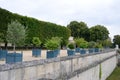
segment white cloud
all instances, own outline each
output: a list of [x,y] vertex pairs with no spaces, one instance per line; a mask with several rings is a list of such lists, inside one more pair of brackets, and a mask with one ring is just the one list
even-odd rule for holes
[[73,20],[82,21],[86,22],[89,26],[92,26],[98,24],[104,25],[109,29],[111,37],[112,36],[116,34],[120,34],[120,28],[117,26],[120,26],[119,20],[120,22],[120,16],[119,5],[120,1],[118,0],[0,0],[0,7],[4,8],[12,12],[17,13],[22,15],[26,15],[32,17],[34,17],[40,20],[43,20],[59,24],[67,26],[65,25],[69,24],[69,22]]

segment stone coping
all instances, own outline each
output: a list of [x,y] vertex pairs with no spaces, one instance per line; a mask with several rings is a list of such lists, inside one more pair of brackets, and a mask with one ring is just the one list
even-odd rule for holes
[[0,73],[1,71],[5,71],[9,70],[22,68],[35,66],[38,65],[42,65],[54,62],[64,61],[73,59],[78,58],[80,58],[90,56],[102,54],[104,54],[115,51],[115,50],[112,49],[112,50],[105,51],[97,53],[86,54],[82,55],[77,55],[71,56],[59,57],[48,59],[44,59],[38,60],[28,61],[20,62],[13,64],[1,64],[0,67]]

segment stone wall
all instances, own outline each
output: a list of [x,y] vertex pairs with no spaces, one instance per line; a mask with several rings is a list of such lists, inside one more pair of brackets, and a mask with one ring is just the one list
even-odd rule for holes
[[101,77],[101,80],[104,80],[109,76],[116,66],[116,61],[117,63],[116,56],[116,51],[111,51],[103,52],[95,54],[90,54],[80,55],[68,57],[60,57],[52,59],[37,60],[33,61],[29,61],[20,63],[12,64],[8,64],[0,65],[0,80],[100,80]]

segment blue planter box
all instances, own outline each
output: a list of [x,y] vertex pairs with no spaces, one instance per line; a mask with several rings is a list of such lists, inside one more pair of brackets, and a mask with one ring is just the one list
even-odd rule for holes
[[8,52],[7,50],[0,50],[0,59],[5,59]]
[[56,52],[52,51],[47,51],[47,58],[54,58],[55,56],[54,52],[55,53]]
[[60,54],[60,50],[58,49],[56,50],[47,51],[47,58],[52,58],[56,57]]
[[82,49],[81,51],[80,49],[80,54],[86,54],[86,50]]
[[99,48],[95,48],[94,51],[95,52],[99,52]]
[[88,53],[93,53],[94,51],[93,47],[92,49],[91,47],[88,51],[90,52]]
[[60,54],[60,50],[58,49],[56,50],[54,50],[54,57],[56,57]]
[[33,49],[32,52],[32,56],[37,57],[41,56],[41,49]]
[[75,55],[75,51],[73,50],[67,50],[68,57],[69,56]]
[[9,53],[8,55],[7,53],[6,59],[6,63],[10,64],[18,62],[22,62],[22,57],[24,56],[20,53]]
[[76,48],[75,51],[75,52],[79,53],[80,52],[80,48]]

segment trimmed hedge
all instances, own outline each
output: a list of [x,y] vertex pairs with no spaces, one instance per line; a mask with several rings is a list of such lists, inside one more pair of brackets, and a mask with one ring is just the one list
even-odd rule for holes
[[35,37],[39,37],[41,40],[43,44],[44,44],[46,40],[51,38],[53,37],[57,37],[55,36],[60,37],[62,37],[64,39],[62,43],[64,44],[62,45],[65,45],[67,40],[68,40],[68,39],[70,35],[70,30],[67,28],[63,26],[48,22],[42,21],[40,21],[34,18],[29,17],[16,14],[10,12],[4,9],[0,8],[0,17],[1,15],[0,19],[0,23],[1,21],[0,26],[0,33],[3,33],[4,35],[5,36],[0,36],[0,37],[4,37],[4,42],[7,40],[5,40],[7,28],[8,23],[9,23],[14,20],[18,20],[22,25],[24,25],[27,29],[26,35],[27,33],[26,39],[25,41],[26,45],[30,45],[32,42],[32,38]]

